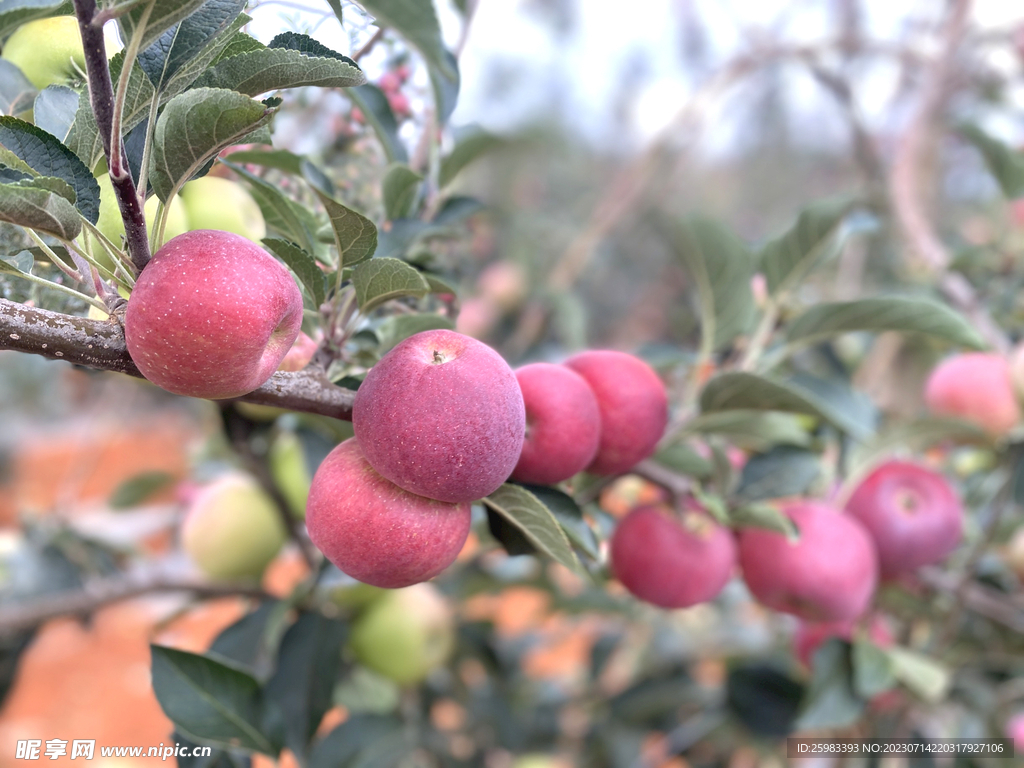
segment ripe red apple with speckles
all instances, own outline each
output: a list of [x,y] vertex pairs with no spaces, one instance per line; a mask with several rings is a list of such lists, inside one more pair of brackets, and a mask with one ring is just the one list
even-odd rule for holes
[[546,485],[562,482],[583,470],[592,462],[597,451],[600,437],[600,414],[595,396],[586,381],[573,371],[563,366],[546,363],[535,363],[516,369],[515,374],[523,395],[526,412],[526,435],[521,455],[511,477],[522,482]]
[[302,297],[289,271],[261,248],[239,235],[213,230],[195,230],[173,238],[158,250],[141,273],[129,299],[125,320],[125,335],[128,351],[143,376],[169,392],[212,400],[237,397],[257,389],[273,374],[299,334],[302,317]]
[[357,392],[353,405],[353,428],[368,462],[378,473],[408,492],[450,503],[474,501],[492,493],[510,476],[521,455],[525,431],[524,400],[514,373],[497,352],[480,342],[450,330],[434,330],[418,333],[399,343],[370,370]]
[[690,510],[679,514],[663,506],[645,506],[633,511],[619,522],[610,541],[610,557],[612,570],[618,580],[635,596],[642,600],[664,608],[684,608],[713,599],[723,588],[733,573],[736,561],[736,549],[732,533],[718,524],[702,511]]
[[349,439],[332,450],[314,474],[306,506],[306,523],[311,540],[331,562],[348,575],[365,583],[384,588],[399,588],[428,580],[442,571],[453,562],[467,539],[471,520],[469,503],[451,504],[408,493],[378,474],[366,460],[357,439]]
[[855,619],[867,609],[875,590],[878,574],[877,554],[870,536],[855,519],[821,503],[810,501],[800,501],[785,505],[781,511],[791,519],[799,532],[799,539],[793,542],[784,534],[771,530],[751,527],[743,529],[739,536],[739,559],[744,579],[755,598],[769,608],[813,621],[839,621]]
[[601,415],[601,436],[597,454],[588,469],[596,475],[613,475],[627,471],[653,453],[666,428],[668,415],[666,391],[663,384],[653,369],[639,358],[622,352],[605,350],[593,350],[578,353],[564,364],[584,378],[594,392]]
[[958,546],[963,536],[963,507],[955,490],[942,475],[925,467],[906,461],[889,461],[874,469],[856,488],[845,505],[846,511],[860,522],[872,537],[879,556],[880,573],[885,578],[911,572],[922,566],[942,561]]

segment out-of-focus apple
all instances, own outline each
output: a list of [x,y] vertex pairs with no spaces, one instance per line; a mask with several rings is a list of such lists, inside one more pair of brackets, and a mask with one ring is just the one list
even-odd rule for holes
[[269,468],[274,481],[288,505],[289,509],[296,517],[304,518],[307,501],[311,484],[311,478],[302,445],[297,435],[291,431],[282,431],[275,438],[271,445],[268,457]]
[[230,475],[221,478],[198,491],[192,500],[182,527],[182,545],[198,568],[211,579],[258,579],[286,541],[287,534],[273,502],[251,478],[243,475]]
[[[124,224],[109,175],[105,173],[96,178],[100,191],[100,201],[99,214],[96,226],[99,231],[116,246],[121,246],[125,231]],[[169,204],[163,240],[158,246],[189,230],[185,209],[180,196],[175,196]],[[155,195],[145,202],[144,210],[145,218],[149,234],[153,234],[152,229],[155,225],[159,199]],[[87,243],[93,256],[103,265],[113,269],[113,263],[103,248],[91,236],[87,236]]]
[[67,83],[78,77],[78,71],[85,72],[85,60],[78,22],[74,16],[56,16],[30,21],[20,26],[5,42],[0,57],[16,65],[34,86],[41,90],[50,85]]
[[125,339],[132,359],[146,379],[175,394],[212,399],[236,398],[259,387],[272,375],[297,337],[302,319],[302,297],[290,273],[268,253],[236,234],[198,229],[174,238],[157,251],[140,275],[128,303],[125,320]]
[[1003,437],[1013,429],[1021,419],[1021,412],[1015,392],[1009,362],[1004,356],[994,353],[968,353],[947,358],[931,372],[925,390],[925,401],[933,413],[961,418],[975,423],[995,437]]
[[527,296],[527,283],[526,276],[521,266],[515,262],[507,260],[499,260],[486,267],[480,274],[477,281],[477,286],[481,296],[489,300],[503,311],[507,312],[519,306]]
[[[794,637],[794,652],[799,661],[810,668],[814,653],[827,639],[836,638],[851,641],[858,623],[853,620],[832,622],[817,622],[801,621]],[[890,647],[895,643],[895,638],[886,620],[878,614],[872,616],[868,625],[868,640],[882,648]]]
[[428,584],[419,584],[384,595],[366,609],[353,625],[350,646],[357,659],[368,668],[402,685],[412,685],[421,681],[445,662],[453,650],[455,637],[452,611],[447,601],[436,588]]
[[292,346],[278,367],[278,371],[289,372],[295,372],[304,369],[312,359],[318,348],[318,343],[304,332],[300,332]]
[[237,182],[228,179],[206,176],[186,183],[181,190],[181,197],[184,203],[189,230],[209,229],[233,233],[258,243],[266,236],[265,222],[259,206],[245,188]]

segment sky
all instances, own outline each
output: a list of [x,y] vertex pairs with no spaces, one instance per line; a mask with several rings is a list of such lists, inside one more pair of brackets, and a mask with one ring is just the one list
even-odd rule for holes
[[[599,0],[577,0],[559,4],[543,0],[480,0],[461,58],[462,89],[452,125],[479,124],[497,133],[510,132],[550,116],[604,150],[632,152],[644,147],[664,129],[706,76],[683,51],[701,48],[708,72],[754,40],[782,38],[793,43],[815,43],[831,36],[829,4],[823,0],[633,0],[628,4]],[[367,17],[346,3],[344,30],[322,0],[266,0],[253,9],[249,32],[265,42],[282,29],[312,30],[313,37],[335,49],[347,53],[373,33]],[[789,65],[779,71],[794,135],[809,144],[834,145],[847,130],[831,99],[801,66]],[[927,18],[943,5],[937,0],[863,0],[865,26],[871,38],[908,41],[927,54],[929,38],[907,30],[909,18]],[[881,58],[858,73],[856,99],[865,120],[871,129],[885,131],[894,117],[890,102],[897,85],[897,68]],[[726,155],[742,142],[745,103],[756,95],[740,86],[715,104],[706,121],[715,125],[714,134],[703,139],[705,153]],[[1007,138],[1024,137],[1024,65],[1006,50],[992,54],[992,65],[1017,74],[1020,84],[1013,96],[1018,111],[1015,119],[1004,114],[979,116]],[[978,30],[1000,30],[1024,24],[1024,3],[1013,0],[976,0],[972,18]],[[454,48],[461,34],[461,19],[448,0],[435,0],[447,45]],[[384,50],[362,62],[372,78],[383,64]],[[695,41],[684,20],[688,15],[700,20],[703,38]],[[425,72],[419,70],[412,86],[425,96],[429,93]],[[569,24],[563,21],[552,8],[568,7]]]

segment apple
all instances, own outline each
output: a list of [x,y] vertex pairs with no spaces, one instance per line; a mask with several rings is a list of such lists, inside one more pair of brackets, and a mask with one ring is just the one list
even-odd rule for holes
[[911,572],[924,565],[940,562],[956,548],[963,536],[963,508],[957,493],[942,475],[920,465],[905,461],[888,461],[874,469],[857,487],[846,502],[845,510],[862,524],[873,540],[877,551],[881,576],[888,578]]
[[425,679],[432,671],[445,663],[455,646],[455,633],[453,612],[446,598],[431,584],[420,584],[383,595],[353,622],[350,647],[357,660],[370,669],[402,685],[413,685]]
[[291,275],[277,260],[244,238],[227,232],[197,230],[175,237],[156,252],[139,277],[128,302],[124,324],[126,344],[133,361],[148,380],[173,393],[210,399],[239,397],[259,387],[273,374],[299,333],[303,310],[301,295]]
[[302,445],[297,435],[290,431],[281,431],[274,439],[269,450],[268,459],[269,468],[274,482],[287,503],[290,511],[298,518],[304,518],[311,480]]
[[473,297],[462,303],[456,321],[456,329],[459,333],[479,339],[487,336],[498,323],[500,316],[496,306],[488,299],[480,297]]
[[180,195],[184,203],[189,230],[204,229],[219,230],[236,234],[258,243],[266,236],[266,228],[263,216],[258,204],[240,183],[227,179],[209,176],[189,181],[182,187]]
[[347,575],[370,585],[387,588],[400,588],[430,579],[448,567],[455,559],[468,537],[471,515],[469,503],[451,504],[408,493],[377,473],[365,458],[358,439],[354,438],[342,442],[324,460],[314,475],[306,507],[306,523],[311,540],[331,562]]
[[1009,363],[1004,356],[993,353],[966,353],[947,358],[932,371],[926,384],[925,399],[930,410],[936,414],[957,417],[977,424],[995,437],[1002,437],[1011,431],[1021,419],[1021,410],[1014,390]]
[[354,430],[369,464],[381,475],[408,492],[450,503],[473,502],[492,493],[509,477],[519,460],[525,435],[525,410],[523,397],[514,373],[499,354],[485,344],[453,331],[441,329],[421,332],[401,341],[368,372],[354,399],[352,417]]
[[78,22],[74,16],[56,16],[28,22],[19,27],[4,43],[1,57],[16,65],[33,85],[40,90],[52,84],[66,84],[80,77],[79,72],[85,72],[85,60]]
[[714,599],[730,579],[736,563],[736,549],[732,533],[716,523],[702,511],[692,510],[677,514],[662,505],[637,508],[618,523],[610,542],[610,557],[612,573],[635,597],[663,608],[684,608]]
[[522,392],[526,414],[526,434],[521,455],[512,475],[513,479],[527,483],[550,485],[567,479],[588,467],[596,454],[600,437],[600,415],[594,394],[584,379],[568,368],[547,363],[535,363],[517,369],[515,374]]
[[482,271],[478,277],[477,284],[481,296],[489,300],[495,305],[506,312],[513,310],[521,304],[527,295],[527,281],[523,270],[517,263],[506,260],[501,260],[491,264]]
[[601,436],[597,455],[587,470],[598,475],[613,475],[625,472],[653,453],[666,428],[668,416],[667,397],[664,386],[653,369],[640,359],[622,352],[602,350],[580,352],[564,364],[585,379],[595,394],[601,416]]
[[[838,638],[850,641],[857,627],[857,622],[852,620],[818,622],[800,621],[794,637],[794,652],[798,660],[806,667],[811,667],[814,653],[827,639]],[[878,647],[887,648],[894,644],[895,638],[888,624],[882,616],[876,614],[872,616],[867,628],[868,639]]]
[[745,582],[756,599],[769,608],[814,621],[839,621],[855,619],[867,609],[875,589],[878,573],[877,556],[871,538],[857,520],[821,503],[806,500],[788,503],[781,510],[795,525],[799,532],[799,540],[794,542],[782,533],[753,527],[743,529],[739,535],[739,560]]
[[377,84],[380,89],[386,93],[396,92],[401,88],[403,81],[397,72],[393,71],[389,71],[382,75]]
[[1005,727],[1005,731],[1006,737],[1012,739],[1015,756],[1019,756],[1024,755],[1024,711],[1015,715],[1009,719]]
[[298,336],[278,367],[278,371],[291,372],[296,372],[305,368],[312,359],[318,348],[318,342],[301,331]]
[[280,550],[288,536],[273,502],[254,480],[244,475],[227,475],[200,489],[190,503],[181,531],[182,545],[192,560],[204,574],[213,579],[257,579]]
[[[122,246],[125,229],[121,213],[109,175],[104,173],[96,177],[100,190],[100,199],[99,214],[96,226],[99,231],[116,246]],[[180,197],[175,195],[168,206],[168,213],[163,243],[189,230],[185,209]],[[156,220],[157,209],[160,201],[155,195],[145,202],[144,213],[149,234],[152,236]],[[90,252],[100,263],[113,269],[114,265],[103,248],[90,236],[86,236]]]

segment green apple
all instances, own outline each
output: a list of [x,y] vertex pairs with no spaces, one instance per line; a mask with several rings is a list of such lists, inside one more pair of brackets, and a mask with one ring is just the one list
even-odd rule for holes
[[[121,246],[125,230],[120,210],[109,175],[104,173],[96,177],[100,190],[100,203],[99,214],[96,226],[101,233],[116,246]],[[180,197],[176,195],[168,206],[168,215],[163,238],[157,246],[189,230],[185,207]],[[112,270],[113,264],[103,247],[90,235],[85,235],[87,247],[95,259]],[[160,202],[156,196],[152,196],[145,204],[144,212],[150,236],[156,223],[157,210]]]
[[302,445],[297,435],[290,431],[282,431],[277,436],[271,446],[269,453],[269,466],[274,481],[287,502],[290,510],[299,519],[305,518],[305,509],[311,483],[311,478]]
[[208,176],[185,183],[181,191],[190,230],[210,229],[234,233],[259,243],[266,234],[266,226],[259,206],[247,191],[239,183],[226,179]]
[[350,646],[357,659],[368,668],[403,685],[413,685],[424,679],[431,671],[444,663],[452,652],[455,638],[453,616],[447,601],[432,584],[421,583],[403,589],[395,590],[379,598],[354,623],[350,642]]
[[77,78],[79,71],[84,72],[85,66],[84,53],[77,20],[74,16],[58,16],[31,21],[19,27],[7,40],[3,48],[2,57],[16,65],[36,88],[41,90],[52,84],[64,84]]
[[225,475],[199,491],[190,504],[181,532],[182,546],[198,568],[211,579],[258,579],[286,541],[287,534],[272,500],[253,479],[245,475]]

